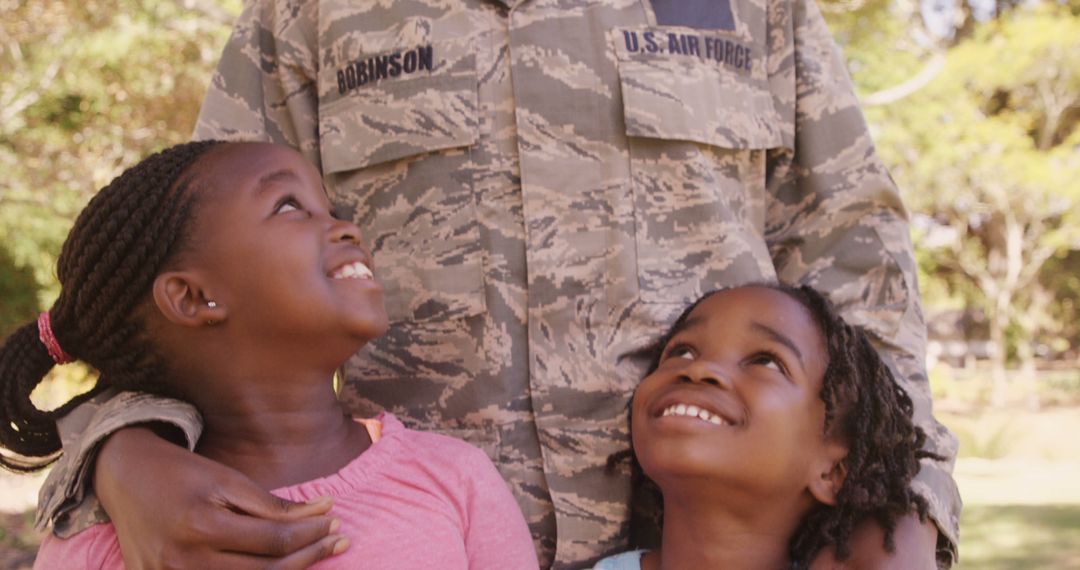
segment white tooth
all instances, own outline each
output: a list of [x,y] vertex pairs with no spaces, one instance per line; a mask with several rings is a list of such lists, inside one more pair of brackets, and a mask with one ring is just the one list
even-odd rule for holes
[[712,414],[706,410],[703,409],[696,415],[703,420],[708,421],[712,418]]
[[713,416],[707,420],[716,425],[723,425],[724,423],[719,416]]
[[675,413],[679,415],[685,415],[687,410],[687,406],[684,404],[678,404],[675,408]]
[[665,409],[664,409],[662,413],[662,416],[670,416],[672,413],[672,408],[670,407]]
[[373,274],[371,270],[365,264],[357,262],[356,267],[356,271],[357,275],[363,278],[368,279],[373,278]]
[[686,415],[694,417],[698,416],[701,409],[694,405],[688,405],[686,409]]

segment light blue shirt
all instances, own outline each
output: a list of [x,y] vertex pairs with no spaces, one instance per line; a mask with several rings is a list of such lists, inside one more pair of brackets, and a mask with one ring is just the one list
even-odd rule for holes
[[641,570],[641,559],[646,550],[634,550],[607,557],[599,561],[593,570]]

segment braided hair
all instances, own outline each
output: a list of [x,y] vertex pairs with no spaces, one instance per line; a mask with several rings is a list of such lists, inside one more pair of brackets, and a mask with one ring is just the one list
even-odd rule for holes
[[15,330],[0,349],[0,445],[16,455],[0,454],[0,464],[11,471],[28,472],[41,469],[60,457],[61,444],[55,420],[106,388],[151,390],[168,393],[161,383],[166,367],[145,336],[135,310],[147,297],[155,277],[185,246],[193,215],[194,196],[188,189],[195,177],[189,172],[193,164],[216,144],[213,140],[175,146],[150,156],[117,177],[92,198],[76,220],[62,248],[56,268],[62,291],[44,319],[51,322],[52,333],[64,352],[87,363],[99,372],[95,387],[52,411],[40,411],[32,402],[29,395],[56,363],[39,336],[39,325],[33,321]]
[[[928,511],[927,501],[911,489],[910,482],[919,470],[919,460],[923,458],[942,459],[938,455],[922,450],[926,434],[912,422],[913,404],[862,330],[846,323],[823,295],[808,286],[796,287],[781,284],[768,283],[746,285],[772,289],[784,293],[805,307],[819,328],[826,346],[828,361],[819,395],[825,406],[825,423],[823,437],[838,438],[848,444],[850,450],[842,461],[847,473],[834,505],[816,504],[806,515],[789,541],[790,569],[808,568],[814,557],[823,548],[832,544],[840,561],[850,556],[850,540],[857,525],[865,520],[874,520],[883,528],[886,551],[894,551],[894,533],[898,520],[913,511],[924,521]],[[608,468],[611,472],[620,461],[630,458],[634,500],[631,527],[632,541],[639,547],[655,546],[656,537],[650,529],[658,528],[662,519],[663,501],[659,488],[645,475],[631,449],[609,456]],[[682,328],[693,310],[718,290],[705,295],[685,310],[661,339],[642,352],[651,359],[647,374],[652,374],[659,366],[664,347]]]

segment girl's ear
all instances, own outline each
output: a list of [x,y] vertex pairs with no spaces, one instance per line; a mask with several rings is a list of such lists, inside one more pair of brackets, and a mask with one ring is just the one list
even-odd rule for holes
[[161,314],[171,322],[185,326],[194,327],[217,324],[227,319],[227,309],[215,301],[202,286],[197,276],[193,272],[179,271],[170,271],[159,274],[154,280],[152,290],[155,304]]
[[831,506],[836,504],[837,497],[847,476],[847,469],[843,461],[848,453],[848,447],[840,442],[830,441],[827,442],[820,458],[813,469],[808,487],[815,499],[821,503]]

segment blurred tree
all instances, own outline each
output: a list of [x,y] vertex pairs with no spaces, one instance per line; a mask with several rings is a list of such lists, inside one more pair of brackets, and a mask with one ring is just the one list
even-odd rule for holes
[[0,243],[0,342],[18,326],[34,318],[38,310],[38,301],[37,297],[38,285],[30,268],[16,264],[7,250]]
[[1080,347],[1074,340],[1080,337],[1080,249],[1074,249],[1051,258],[1044,267],[1042,281],[1051,295],[1048,313],[1053,316],[1051,326],[1044,330],[1040,340],[1050,357],[1071,360],[1074,367],[1080,368]]
[[230,23],[240,9],[240,0],[217,2],[210,0],[0,0],[0,173],[0,242],[11,254],[16,265],[32,267],[37,281],[43,285],[41,306],[48,306],[55,293],[54,260],[74,216],[96,190],[147,153],[188,139],[212,70],[227,36]]
[[887,105],[867,109],[870,120],[878,126],[877,138],[883,157],[905,191],[908,207],[925,215],[923,260],[933,264],[932,279],[940,280],[945,291],[962,296],[969,307],[982,307],[990,318],[990,338],[999,349],[994,357],[996,379],[1003,384],[1007,351],[1014,353],[1025,370],[1034,370],[1035,340],[1044,331],[1060,329],[1050,308],[1059,293],[1075,294],[1075,290],[1053,290],[1044,270],[1048,261],[1080,247],[1080,19],[1066,6],[1048,3],[1009,10],[1004,16],[978,25],[967,38],[945,52],[942,71],[922,87]]

